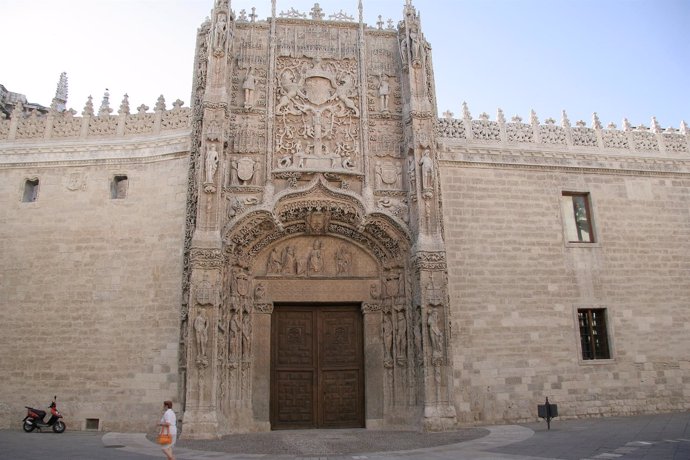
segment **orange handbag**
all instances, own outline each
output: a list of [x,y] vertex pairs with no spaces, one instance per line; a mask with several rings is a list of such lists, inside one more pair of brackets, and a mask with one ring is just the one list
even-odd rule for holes
[[162,445],[172,444],[172,436],[169,432],[169,426],[163,426],[160,433],[157,438],[157,442]]

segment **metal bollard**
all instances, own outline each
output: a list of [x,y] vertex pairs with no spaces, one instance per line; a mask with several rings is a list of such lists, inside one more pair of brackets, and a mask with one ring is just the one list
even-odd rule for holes
[[547,423],[548,430],[550,430],[550,423],[551,419],[558,416],[558,409],[556,404],[550,404],[547,396],[546,398],[545,404],[541,405],[538,405],[538,417],[546,419]]

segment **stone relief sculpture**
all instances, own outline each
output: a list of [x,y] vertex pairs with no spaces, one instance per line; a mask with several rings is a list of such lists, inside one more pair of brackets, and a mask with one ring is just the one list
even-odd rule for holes
[[277,99],[275,109],[277,115],[275,144],[277,167],[282,168],[329,170],[349,170],[353,168],[359,155],[359,127],[356,120],[360,115],[359,98],[356,86],[358,81],[356,65],[349,60],[335,61],[318,58],[312,59],[293,59],[281,58],[278,62]]
[[348,248],[344,245],[341,245],[336,252],[335,258],[336,264],[336,275],[347,276],[351,274],[352,264],[352,254]]
[[314,241],[313,246],[308,256],[307,261],[307,265],[308,269],[307,274],[310,275],[318,274],[322,273],[324,264],[322,252],[322,242],[318,239]]
[[248,157],[244,157],[237,160],[233,160],[232,165],[240,185],[251,185],[255,173],[257,162],[253,159]]
[[384,367],[391,367],[393,364],[392,352],[393,338],[393,328],[391,320],[390,314],[384,313],[383,316],[382,329],[384,349]]
[[206,362],[206,348],[208,340],[208,320],[203,310],[200,310],[195,319],[193,324],[196,338],[197,352],[197,363]]
[[283,259],[280,255],[277,248],[275,246],[271,251],[268,258],[267,262],[266,273],[269,275],[276,275],[282,273],[283,265]]
[[205,184],[214,184],[214,178],[218,163],[219,158],[215,143],[211,143],[207,148],[206,152],[205,163]]
[[256,87],[256,78],[253,73],[253,69],[250,67],[247,71],[242,87],[244,92],[244,107],[248,109],[254,106],[254,94]]
[[424,191],[433,189],[433,161],[430,155],[430,149],[426,148],[423,152],[421,159],[419,160],[419,164],[421,168],[421,180],[422,188]]
[[443,334],[439,325],[439,317],[437,308],[433,308],[428,312],[427,323],[432,354],[432,360],[437,360],[443,357]]
[[233,311],[231,317],[229,331],[230,329],[229,338],[229,357],[230,361],[237,361],[238,353],[238,346],[237,342],[241,327],[240,324],[239,315],[237,311]]
[[379,86],[378,90],[380,106],[380,110],[383,112],[388,112],[389,110],[388,106],[389,102],[390,86],[388,80],[388,76],[382,73],[379,78]]
[[251,346],[252,326],[252,322],[251,317],[248,311],[245,311],[243,315],[242,322],[242,357],[245,362],[251,358]]
[[298,275],[298,262],[295,254],[295,250],[294,246],[288,246],[284,248],[282,256],[282,273],[290,275]]
[[377,181],[377,187],[380,189],[401,189],[400,179],[402,176],[402,165],[392,162],[385,162],[377,161],[375,169]]
[[213,48],[216,55],[224,53],[227,35],[227,22],[225,14],[219,14],[217,20],[214,31],[213,38]]

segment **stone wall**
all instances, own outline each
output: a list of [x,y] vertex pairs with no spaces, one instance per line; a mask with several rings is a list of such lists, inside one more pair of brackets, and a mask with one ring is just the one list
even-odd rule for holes
[[[83,429],[87,418],[99,420],[100,430],[149,430],[157,421],[165,398],[179,403],[178,351],[189,138],[188,131],[173,139],[156,138],[148,142],[84,144],[53,144],[0,143],[0,251],[0,307],[4,316],[0,326],[0,427],[17,426],[25,412],[24,405],[46,407],[55,394],[69,429]],[[127,176],[126,196],[122,199],[112,199],[111,185],[114,175]],[[35,202],[22,202],[26,178],[39,178],[38,196]]]
[[[448,148],[441,165],[452,318],[455,390],[458,417],[462,423],[502,423],[536,418],[536,406],[547,397],[559,406],[561,417],[616,415],[688,409],[690,392],[690,361],[687,356],[690,319],[687,302],[690,285],[687,274],[690,263],[690,177],[686,174],[571,169],[556,167],[513,166],[494,163],[487,157],[512,156],[525,159],[527,152],[485,151],[484,161],[477,161],[468,148]],[[559,201],[562,191],[590,192],[598,243],[588,245],[565,244]],[[612,353],[611,360],[582,360],[576,311],[583,307],[606,308]]]

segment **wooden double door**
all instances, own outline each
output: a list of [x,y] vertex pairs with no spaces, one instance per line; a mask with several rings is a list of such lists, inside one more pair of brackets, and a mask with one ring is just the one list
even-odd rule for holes
[[271,429],[326,428],[364,427],[364,383],[362,317],[359,305],[320,305],[316,306],[300,305],[276,305],[272,316],[271,335]]

